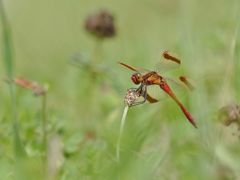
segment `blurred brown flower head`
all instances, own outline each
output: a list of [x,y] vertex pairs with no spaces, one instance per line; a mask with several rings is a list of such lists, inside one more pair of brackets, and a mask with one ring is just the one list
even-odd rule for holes
[[46,92],[46,91],[43,87],[39,85],[35,82],[32,82],[24,78],[20,77],[21,78],[16,78],[12,81],[16,84],[21,87],[32,90],[32,92],[33,92],[35,96],[40,96],[45,94]]
[[229,104],[231,105],[224,106],[224,107],[220,109],[220,114],[223,119],[223,121],[224,125],[228,126],[232,124],[232,123],[236,123],[240,128],[240,105],[236,104]]
[[105,10],[103,10],[98,13],[91,15],[88,16],[85,22],[85,26],[86,30],[97,37],[102,38],[106,38],[113,37],[116,33],[115,27],[114,24],[114,19],[112,14]]

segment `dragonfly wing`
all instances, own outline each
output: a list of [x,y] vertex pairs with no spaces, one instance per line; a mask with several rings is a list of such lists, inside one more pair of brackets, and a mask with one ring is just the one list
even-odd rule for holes
[[191,82],[188,80],[190,79],[185,76],[180,76],[179,79],[182,83],[183,84],[190,90],[193,91],[195,88]]
[[163,56],[165,60],[171,61],[178,64],[182,64],[181,63],[180,59],[179,59],[174,56],[170,55],[168,51],[164,51],[162,55]]
[[134,67],[129,65],[122,62],[118,62],[119,64],[133,71],[138,72],[137,68]]
[[197,127],[196,123],[194,119],[188,111],[177,97],[170,87],[167,83],[162,83],[160,86],[160,88],[170,96],[177,104],[180,108],[184,114],[185,116],[192,125],[196,128],[197,128]]
[[164,92],[161,89],[160,90],[158,85],[149,85],[151,86],[147,86],[147,95],[146,99],[148,102],[149,103],[163,102],[168,99],[167,98],[167,97]]
[[156,71],[161,73],[164,72],[175,70],[179,68],[180,66],[180,64],[172,62],[172,61],[161,60],[161,61],[157,63],[155,67],[156,67]]
[[150,70],[144,68],[136,67],[132,66],[122,62],[118,62],[119,64],[133,71],[138,72],[144,73],[145,72],[150,72]]
[[[163,102],[169,99],[167,95],[161,89],[160,90],[158,85],[151,85],[147,87],[147,95],[146,100],[150,103]],[[169,85],[174,91],[175,92],[177,92],[177,95],[180,96],[185,97],[188,93],[187,94],[188,88],[182,83],[181,85],[181,82],[177,82],[177,80],[174,80],[170,78],[166,78],[166,81]]]
[[176,90],[180,92],[185,92],[193,89],[190,88],[192,87],[190,87],[186,84],[180,80],[176,78],[164,77],[164,78],[171,87]]
[[147,93],[147,97],[146,97],[148,102],[150,103],[154,103],[158,102],[158,100],[154,98]]
[[[181,99],[186,99],[190,97],[193,92],[192,90],[191,92],[191,89],[177,78],[164,77],[164,78],[166,82],[174,93],[175,93],[177,97],[181,97]],[[161,94],[161,99],[168,99],[167,93],[166,95],[163,91],[160,90],[159,92],[159,86],[158,89],[158,94],[162,93]],[[159,97],[159,95],[155,96],[156,92],[154,95],[154,97]],[[156,87],[153,88],[156,89]],[[150,93],[152,94],[151,91]]]
[[161,72],[159,73],[169,71],[171,70],[174,70],[180,67],[181,63],[181,61],[179,59],[172,55],[170,55],[168,51],[164,51],[162,54],[162,58],[163,57],[156,65],[156,71]]

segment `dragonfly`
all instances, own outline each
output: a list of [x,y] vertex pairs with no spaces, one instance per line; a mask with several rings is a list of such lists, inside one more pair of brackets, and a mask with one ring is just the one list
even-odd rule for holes
[[[122,62],[117,62],[121,65],[130,70],[135,72],[131,75],[131,79],[134,84],[139,85],[141,85],[137,88],[131,88],[131,91],[133,91],[140,97],[141,95],[144,99],[142,101],[136,102],[132,102],[130,106],[133,106],[145,103],[147,101],[150,103],[154,103],[158,102],[158,100],[151,96],[148,92],[148,87],[151,86],[156,85],[158,86],[174,100],[181,110],[189,122],[197,129],[197,125],[194,119],[185,107],[177,97],[171,88],[168,84],[166,78],[156,71],[148,71],[144,73],[140,73],[140,69],[130,65]],[[167,52],[163,52],[163,56],[165,59],[174,61],[176,63],[180,64],[180,60],[171,55]],[[189,85],[186,80],[186,78],[180,78],[180,80],[187,85]]]

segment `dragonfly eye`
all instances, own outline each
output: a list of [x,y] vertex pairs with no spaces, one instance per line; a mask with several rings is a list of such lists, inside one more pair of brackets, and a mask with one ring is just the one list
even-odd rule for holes
[[140,84],[141,80],[141,74],[140,73],[136,73],[131,76],[131,80],[132,80],[134,84]]

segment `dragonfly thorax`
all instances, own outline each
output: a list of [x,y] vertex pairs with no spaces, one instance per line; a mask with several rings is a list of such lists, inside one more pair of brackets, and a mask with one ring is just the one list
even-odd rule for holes
[[139,73],[135,73],[131,76],[131,80],[132,80],[134,84],[140,84],[143,80],[142,75]]

